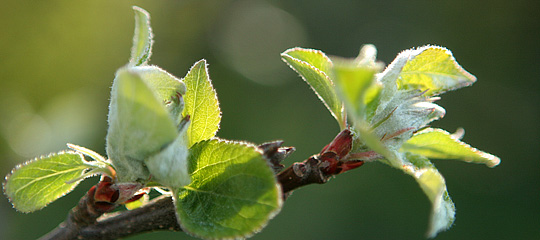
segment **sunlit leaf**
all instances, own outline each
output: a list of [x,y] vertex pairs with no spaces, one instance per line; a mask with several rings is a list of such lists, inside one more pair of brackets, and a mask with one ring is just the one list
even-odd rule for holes
[[209,139],[215,136],[220,124],[221,116],[218,99],[208,74],[207,65],[205,60],[201,60],[193,65],[183,80],[187,89],[184,97],[185,105],[183,116],[189,115],[191,122],[188,131],[189,147],[200,141]]
[[404,164],[401,168],[404,172],[414,177],[432,204],[432,208],[430,218],[430,222],[428,230],[426,234],[429,237],[435,237],[440,232],[449,229],[452,225],[455,219],[455,208],[454,204],[449,196],[444,178],[427,158],[413,154],[405,154],[405,161],[411,164]]
[[114,81],[111,94],[111,100],[109,110],[109,127],[107,137],[107,153],[117,171],[118,176],[121,181],[127,181],[148,180],[148,172],[143,163],[144,159],[156,153],[175,139],[177,135],[177,129],[169,113],[157,96],[141,78],[139,75],[132,72],[128,69],[120,69]]
[[129,65],[134,66],[138,66],[143,65],[147,63],[151,55],[152,48],[153,38],[152,30],[150,24],[150,16],[148,12],[141,8],[134,6],[133,8],[135,12],[135,28],[133,40],[133,45],[131,51],[131,56],[129,61]]
[[402,151],[409,152],[425,156],[430,158],[441,159],[455,159],[467,162],[485,164],[490,167],[495,167],[500,163],[500,159],[493,155],[481,151],[461,141],[446,131],[439,129],[429,128],[417,133],[402,146]]
[[331,60],[323,53],[317,50],[298,48],[294,48],[285,51],[281,55],[282,59],[306,81],[328,109],[332,115],[338,122],[341,128],[344,128],[346,124],[344,109],[341,101],[337,95],[334,84],[330,78],[330,69],[332,66]]
[[[355,61],[348,61],[344,59],[340,61],[334,60],[335,64],[333,68],[333,74],[335,81],[342,93],[346,107],[349,113],[349,116],[356,117],[366,120],[373,115],[376,101],[382,87],[375,82],[374,76],[380,69],[369,65],[360,65]],[[368,105],[370,106],[369,110],[372,110],[368,112]]]
[[259,230],[279,211],[281,204],[281,192],[271,169],[258,151],[252,146],[241,143],[229,142],[221,140],[214,139],[197,143],[192,147],[192,151],[189,170],[192,178],[191,184],[175,191],[175,202],[181,225],[184,231],[196,236],[207,239],[230,239],[250,236]]
[[463,87],[468,86],[475,82],[476,78],[461,67],[454,58],[449,50],[445,48],[433,46],[426,46],[416,49],[402,52],[400,55],[406,55],[409,59],[402,69],[397,82],[399,89],[418,89],[422,91],[426,91],[426,96],[438,95],[445,92]]
[[[78,153],[67,151],[40,157],[20,165],[15,168],[10,175],[7,176],[4,185],[4,192],[9,198],[14,207],[19,211],[24,212],[30,212],[38,210],[73,190],[80,182],[85,174],[85,170],[92,166],[86,164],[83,155]],[[74,179],[80,179],[73,182]]]

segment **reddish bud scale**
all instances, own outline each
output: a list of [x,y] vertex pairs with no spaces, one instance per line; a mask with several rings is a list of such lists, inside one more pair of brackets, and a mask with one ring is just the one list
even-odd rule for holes
[[343,129],[333,140],[333,141],[323,148],[319,154],[318,157],[322,164],[321,164],[323,172],[328,175],[336,175],[361,166],[365,162],[356,160],[352,161],[344,161],[349,154],[352,149],[353,133],[348,129]]

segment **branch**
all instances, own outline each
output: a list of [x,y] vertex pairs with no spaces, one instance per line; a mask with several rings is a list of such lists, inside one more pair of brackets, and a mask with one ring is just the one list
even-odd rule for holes
[[[119,206],[115,204],[101,208],[91,197],[93,187],[80,201],[78,205],[71,210],[66,220],[55,229],[39,240],[66,239],[116,239],[139,233],[162,230],[177,231],[182,231],[176,216],[175,207],[171,196],[163,195],[152,200],[143,206],[133,210],[109,214],[103,214]],[[282,147],[282,140],[258,145],[268,162],[277,174],[277,180],[281,184],[284,200],[295,189],[314,183],[321,184],[326,182],[333,176],[325,173],[326,165],[320,160],[319,155],[315,155],[302,162],[298,162],[283,170],[282,161],[296,149],[292,147]]]

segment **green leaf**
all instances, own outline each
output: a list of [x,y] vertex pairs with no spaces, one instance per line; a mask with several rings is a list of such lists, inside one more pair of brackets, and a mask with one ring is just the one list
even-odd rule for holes
[[185,103],[185,107],[183,112],[183,116],[189,115],[191,122],[188,131],[189,147],[200,141],[209,139],[215,136],[220,124],[221,116],[218,99],[208,74],[207,65],[205,60],[201,60],[193,65],[183,80],[187,89],[184,99]]
[[183,110],[184,106],[183,96],[186,92],[186,86],[182,81],[164,70],[156,66],[142,66],[138,67],[134,67],[130,68],[130,71],[136,73],[148,86],[157,96],[159,100],[163,102],[168,109],[173,119],[175,119],[175,123],[178,124],[182,118],[181,114]]
[[381,90],[382,86],[376,83],[374,76],[381,69],[370,65],[359,65],[357,61],[345,60],[338,61],[334,60],[335,64],[333,68],[333,74],[335,81],[339,88],[349,114],[349,116],[367,120],[375,113],[376,101]]
[[[4,185],[4,191],[15,208],[19,211],[27,213],[41,209],[50,203],[70,192],[82,181],[85,170],[92,167],[86,163],[82,154],[70,151],[67,151],[40,157],[17,166],[6,178]],[[74,179],[80,179],[70,183],[66,183]]]
[[287,50],[281,54],[282,59],[294,70],[300,74],[304,81],[306,81],[338,122],[341,128],[345,128],[346,124],[344,109],[341,101],[338,97],[335,89],[334,84],[330,78],[330,69],[332,66],[331,60],[322,52],[317,50],[298,48],[294,48]]
[[131,56],[129,61],[129,65],[136,66],[145,65],[148,61],[151,55],[153,41],[153,37],[152,30],[150,24],[150,16],[148,12],[141,8],[134,6],[133,8],[135,12],[135,28],[133,40],[133,45],[131,51]]
[[454,204],[449,196],[444,178],[427,158],[418,155],[406,153],[404,161],[409,163],[401,166],[401,169],[406,173],[413,176],[429,199],[432,204],[432,208],[429,227],[426,235],[431,238],[435,237],[440,232],[449,229],[452,225],[455,219],[455,208]]
[[399,89],[419,89],[426,92],[426,96],[431,96],[440,94],[445,92],[463,87],[468,86],[475,82],[476,78],[461,67],[453,57],[451,52],[445,48],[433,46],[426,46],[418,49],[405,51],[399,54],[405,56],[409,59],[402,69],[397,82]]
[[170,144],[160,152],[151,156],[145,160],[146,165],[154,180],[163,186],[173,189],[177,189],[190,183],[190,177],[188,173],[188,158],[189,154],[187,132],[189,122],[185,124],[182,124],[182,128],[174,142]]
[[241,143],[213,139],[197,143],[192,148],[189,170],[192,178],[191,184],[182,188],[175,190],[175,202],[180,223],[184,231],[199,237],[207,239],[228,239],[246,237],[250,236],[260,230],[279,210],[281,206],[281,191],[272,171],[258,150],[253,146]]
[[148,171],[144,165],[143,161],[149,156],[158,152],[173,141],[177,135],[177,129],[169,113],[161,101],[140,76],[129,69],[124,69],[119,70],[114,81],[111,94],[111,100],[109,110],[109,127],[107,137],[107,153],[117,171],[118,176],[121,181],[144,181],[148,179]]
[[430,158],[441,159],[456,159],[468,162],[485,164],[490,167],[495,167],[500,163],[500,159],[493,155],[481,151],[461,141],[449,133],[441,129],[428,128],[417,133],[402,146],[402,151],[409,152],[425,156]]

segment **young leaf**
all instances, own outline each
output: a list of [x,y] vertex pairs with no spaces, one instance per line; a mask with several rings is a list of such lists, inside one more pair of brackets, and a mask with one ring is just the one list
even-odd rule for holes
[[455,220],[455,207],[447,191],[445,181],[443,177],[428,159],[422,156],[408,153],[406,153],[404,161],[411,163],[402,165],[401,169],[406,173],[413,176],[429,199],[432,204],[432,208],[429,227],[426,235],[431,238],[435,237],[440,232],[449,229]]
[[[34,159],[18,166],[7,176],[4,185],[4,191],[15,208],[19,211],[27,213],[41,209],[50,203],[70,192],[82,181],[85,170],[91,167],[86,163],[82,154],[70,151],[66,151]],[[72,182],[75,178],[80,180]]]
[[475,82],[476,78],[461,67],[454,58],[449,50],[445,48],[433,46],[426,46],[418,49],[405,51],[399,54],[409,59],[402,69],[397,82],[399,89],[419,89],[426,92],[426,96],[431,96],[440,94],[445,92],[463,87],[468,86]]
[[153,40],[152,41],[153,36],[152,31],[150,24],[150,16],[148,12],[141,8],[134,6],[133,8],[135,12],[135,28],[133,41],[133,45],[131,51],[131,56],[129,62],[129,66],[136,66],[145,65],[148,61],[151,55]]
[[177,135],[177,129],[169,113],[162,102],[139,75],[134,73],[129,69],[120,69],[114,81],[111,94],[111,99],[109,111],[109,127],[107,137],[107,152],[115,167],[120,181],[127,181],[148,180],[148,172],[143,162],[149,156],[156,153],[175,139]]
[[191,122],[188,131],[188,148],[200,141],[209,139],[215,136],[218,129],[221,118],[221,114],[216,93],[211,83],[207,68],[206,60],[201,60],[193,65],[183,80],[186,86],[187,91],[184,97],[185,105],[183,116],[189,115]]
[[136,73],[148,86],[157,96],[160,101],[164,102],[176,124],[178,124],[182,118],[181,114],[183,110],[184,106],[183,96],[186,92],[186,87],[184,83],[174,76],[162,69],[156,66],[142,66],[130,68],[130,71]]
[[189,170],[192,178],[191,184],[175,190],[174,194],[178,217],[183,230],[198,237],[209,239],[230,239],[250,236],[262,228],[279,210],[281,206],[281,191],[272,171],[260,153],[252,146],[241,143],[213,139],[195,144],[191,150]]
[[152,155],[148,158],[145,161],[147,167],[154,180],[163,186],[173,189],[177,189],[190,183],[190,177],[188,173],[188,157],[189,153],[188,146],[187,130],[190,123],[186,121],[182,126],[176,139],[170,144],[157,154]]
[[495,167],[500,163],[500,159],[493,155],[481,151],[461,141],[442,129],[437,129],[429,128],[417,133],[413,137],[403,144],[401,151],[413,153],[436,159],[456,159],[468,162],[485,164],[490,167]]
[[344,110],[342,102],[337,95],[334,84],[330,78],[330,69],[332,66],[331,60],[323,53],[317,50],[298,48],[293,48],[288,50],[287,50],[281,54],[282,59],[294,70],[299,73],[303,80],[307,82],[337,121],[342,129],[346,127],[346,122]]
[[336,61],[333,71],[336,83],[340,89],[346,104],[349,115],[353,115],[363,119],[368,119],[367,105],[374,102],[380,92],[381,88],[374,80],[374,76],[379,70],[365,66],[359,66],[350,62],[343,62],[340,64]]

